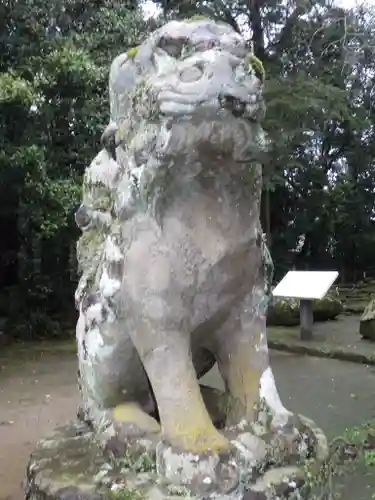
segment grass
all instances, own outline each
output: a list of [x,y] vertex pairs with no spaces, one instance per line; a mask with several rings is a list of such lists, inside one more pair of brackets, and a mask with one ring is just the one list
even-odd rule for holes
[[298,326],[293,327],[273,326],[269,326],[271,327],[267,327],[267,335],[268,339],[280,340],[281,339],[298,339],[300,334],[300,327]]
[[346,442],[357,450],[359,456],[363,461],[366,466],[371,468],[375,466],[375,420],[370,420],[364,424],[353,428],[347,429],[343,437]]

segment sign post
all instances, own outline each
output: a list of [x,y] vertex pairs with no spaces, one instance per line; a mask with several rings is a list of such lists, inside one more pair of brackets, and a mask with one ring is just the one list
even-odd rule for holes
[[276,297],[300,299],[300,318],[301,340],[312,340],[313,336],[313,299],[321,300],[327,293],[329,289],[337,278],[339,273],[336,271],[289,271],[271,293]]
[[314,319],[313,318],[313,304],[312,300],[302,299],[300,301],[300,334],[301,340],[312,340],[313,326]]

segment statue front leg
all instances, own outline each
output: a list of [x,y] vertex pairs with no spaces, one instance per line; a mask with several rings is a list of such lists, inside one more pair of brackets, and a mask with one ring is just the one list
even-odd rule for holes
[[79,363],[79,383],[81,395],[80,417],[93,426],[100,443],[106,448],[110,448],[114,452],[122,453],[129,443],[129,438],[157,433],[161,430],[158,423],[151,415],[154,406],[147,377],[140,359],[122,320],[109,320],[106,314],[102,314],[103,306],[100,301],[93,301],[85,310],[81,309],[76,331]]
[[207,451],[217,452],[231,448],[228,440],[214,427],[203,400],[192,360],[189,333],[181,331],[165,318],[159,320],[133,315],[132,339],[137,349],[151,383],[157,403],[164,440],[174,448],[195,453],[203,453]]
[[[194,494],[204,494],[218,493],[224,495],[239,488],[239,469],[236,459],[237,451],[227,438],[216,429],[205,406],[192,360],[190,346],[190,334],[186,331],[182,331],[171,321],[157,320],[139,316],[131,329],[134,333],[133,340],[137,348],[151,383],[157,403],[161,423],[163,440],[156,447],[156,462],[158,472],[164,476],[166,480],[172,483],[186,486]],[[165,312],[168,308],[162,308]]]
[[228,418],[227,425],[236,425],[243,421],[251,423],[257,420],[259,404],[266,403],[267,409],[272,419],[273,424],[286,425],[292,415],[282,404],[276,386],[269,360],[266,333],[266,318],[262,313],[261,309],[256,307],[256,297],[251,293],[232,311],[228,320],[216,334],[216,353],[219,369],[226,385],[229,397]]

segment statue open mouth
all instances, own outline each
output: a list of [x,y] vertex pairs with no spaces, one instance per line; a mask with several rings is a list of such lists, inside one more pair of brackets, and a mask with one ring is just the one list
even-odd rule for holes
[[263,132],[260,125],[253,123],[249,119],[236,117],[236,113],[226,109],[220,109],[213,113],[204,108],[191,115],[187,115],[173,119],[168,122],[169,138],[163,150],[162,155],[166,161],[173,157],[183,157],[204,161],[214,161],[219,158],[230,158],[230,162],[247,163],[258,160],[264,148]]
[[[132,100],[135,104],[132,115],[125,121],[126,127],[121,127],[120,140],[130,154],[134,156],[137,166],[147,163],[148,158],[154,159],[160,167],[178,157],[189,161],[228,158],[231,162],[246,163],[257,161],[265,148],[265,137],[259,119],[264,113],[264,104],[259,90],[258,94],[252,89],[260,87],[255,82],[249,90],[246,86],[252,83],[251,76],[244,71],[242,61],[238,62],[237,67],[227,69],[226,80],[219,85],[211,85],[209,77],[215,70],[207,70],[209,74],[196,82],[190,83],[186,89],[186,83],[175,79],[166,84],[167,76],[156,74],[154,80],[150,77],[148,81],[135,89]],[[236,82],[242,74],[244,81]]]

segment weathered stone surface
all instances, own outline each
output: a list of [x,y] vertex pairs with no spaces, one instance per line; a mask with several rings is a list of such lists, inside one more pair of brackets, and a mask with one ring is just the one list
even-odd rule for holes
[[186,486],[193,494],[210,495],[229,495],[236,496],[240,491],[240,469],[238,464],[239,458],[235,448],[232,450],[223,452],[225,456],[220,453],[213,454],[208,452],[205,455],[175,450],[169,445],[160,442],[157,448],[157,469],[160,475],[164,477],[172,484]]
[[105,458],[102,451],[98,448],[93,437],[93,433],[83,424],[73,423],[64,427],[59,428],[50,436],[39,442],[37,448],[33,454],[28,466],[25,484],[26,500],[53,499],[67,498],[74,500],[82,497],[86,500],[96,500],[101,497],[95,481],[95,477],[101,467],[105,465]]
[[[27,500],[108,500],[112,499],[131,500],[170,500],[183,497],[198,500],[213,498],[217,500],[273,500],[296,499],[323,500],[322,492],[328,491],[328,482],[323,480],[318,487],[313,476],[307,473],[302,461],[299,466],[276,466],[269,463],[265,450],[267,445],[248,433],[240,435],[234,444],[231,470],[222,468],[220,459],[216,464],[220,469],[212,468],[209,455],[205,463],[183,454],[168,457],[164,465],[168,469],[163,478],[156,471],[155,455],[152,451],[138,455],[126,454],[112,461],[95,443],[93,431],[83,424],[74,423],[58,429],[50,436],[39,443],[29,463],[25,488]],[[317,464],[326,462],[328,455],[328,447],[323,433],[309,420],[301,417],[301,421],[306,425],[317,443],[315,457],[310,456],[310,460],[316,461],[314,470],[318,470]],[[188,488],[181,483],[181,477],[177,481],[173,473],[181,474],[183,470],[192,473]],[[196,495],[190,490],[195,481],[202,482],[204,491]],[[210,471],[216,474],[216,479],[220,477],[220,487],[208,480]],[[231,481],[233,471],[240,476],[240,483]],[[185,460],[189,460],[189,467],[177,467]],[[256,449],[258,453],[249,460],[249,453]],[[255,461],[258,465],[256,475],[251,465]],[[202,476],[194,474],[199,468]],[[166,447],[161,452],[165,455]]]
[[370,301],[362,315],[360,319],[360,335],[365,339],[375,341],[375,299]]

